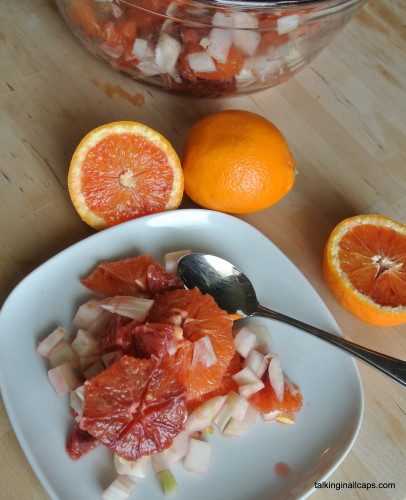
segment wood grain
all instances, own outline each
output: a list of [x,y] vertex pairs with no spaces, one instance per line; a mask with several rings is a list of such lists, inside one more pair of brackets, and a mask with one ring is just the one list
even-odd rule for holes
[[[167,137],[181,156],[184,134],[196,120],[210,112],[228,108],[246,109],[262,114],[276,124],[287,138],[298,164],[299,174],[293,191],[275,206],[261,212],[241,217],[264,233],[297,265],[325,301],[348,339],[406,360],[406,325],[383,329],[363,324],[341,308],[330,295],[322,279],[321,268],[322,250],[330,231],[342,218],[361,213],[380,213],[406,223],[406,158],[405,135],[406,98],[405,30],[406,8],[404,0],[370,0],[350,23],[310,65],[293,79],[278,87],[244,97],[205,101],[171,95],[126,79],[87,54],[69,32],[52,2],[43,0],[21,0],[7,3],[0,20],[0,146],[2,153],[0,157],[0,304],[25,275],[59,251],[91,234],[92,230],[82,223],[70,203],[66,180],[71,155],[83,135],[96,126],[115,120],[136,120],[151,126]],[[365,392],[365,416],[360,434],[352,450],[329,480],[337,482],[396,482],[396,489],[346,490],[322,489],[313,494],[319,500],[403,500],[406,496],[406,391],[368,367],[359,365]],[[4,408],[0,404],[0,499],[47,499],[47,495],[32,471],[15,437]],[[185,199],[181,207],[192,207],[193,203]]]

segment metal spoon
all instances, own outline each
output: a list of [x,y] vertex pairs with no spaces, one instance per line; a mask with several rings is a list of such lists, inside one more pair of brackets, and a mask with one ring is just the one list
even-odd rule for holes
[[199,253],[192,253],[182,257],[178,263],[178,272],[187,289],[198,287],[202,293],[208,293],[213,297],[219,306],[230,314],[237,314],[244,318],[252,316],[260,316],[286,323],[313,335],[330,343],[365,362],[388,376],[402,385],[406,387],[406,362],[359,345],[293,318],[269,309],[259,304],[252,284],[244,273],[227,261],[216,256]]

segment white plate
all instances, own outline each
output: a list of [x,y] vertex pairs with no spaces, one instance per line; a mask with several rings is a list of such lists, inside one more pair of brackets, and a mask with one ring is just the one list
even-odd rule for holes
[[[208,252],[227,259],[246,272],[253,282],[260,302],[279,311],[340,335],[339,328],[321,299],[296,267],[266,238],[254,228],[238,219],[224,214],[202,210],[178,210],[134,220],[96,234],[72,246],[54,257],[26,277],[9,296],[0,313],[0,379],[3,398],[16,435],[32,467],[50,496],[55,499],[91,500],[100,498],[101,493],[115,477],[110,451],[101,446],[76,462],[71,461],[65,451],[65,441],[70,425],[68,397],[58,398],[47,380],[47,364],[35,354],[36,342],[60,324],[73,332],[71,320],[76,309],[91,294],[78,282],[101,260],[114,260],[148,252],[159,261],[167,251],[190,248],[194,251]],[[280,354],[282,365],[292,380],[300,385],[304,399],[304,407],[293,427],[259,421],[246,435],[237,440],[213,435],[214,450],[209,475],[203,477],[186,472],[179,463],[173,470],[180,490],[172,497],[177,500],[252,500],[304,498],[313,491],[315,482],[325,480],[343,460],[354,442],[360,426],[363,408],[362,388],[356,365],[352,359],[335,347],[286,325],[266,320],[255,320],[260,323],[267,322],[274,338],[274,350]],[[160,487],[151,469],[148,478],[139,483],[133,499],[164,500]],[[280,478],[273,468],[280,462],[288,464],[291,470],[290,477]]]

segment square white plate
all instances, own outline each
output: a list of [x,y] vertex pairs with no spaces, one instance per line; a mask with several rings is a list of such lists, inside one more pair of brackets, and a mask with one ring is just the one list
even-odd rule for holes
[[[8,297],[0,313],[0,385],[6,408],[18,439],[31,465],[51,498],[62,500],[91,500],[100,498],[102,492],[115,477],[111,452],[101,446],[76,462],[71,461],[65,451],[65,442],[71,423],[68,397],[58,398],[47,380],[47,363],[34,353],[37,342],[59,324],[74,334],[71,322],[78,305],[92,296],[79,282],[100,261],[130,257],[147,252],[160,261],[166,252],[189,248],[193,251],[211,253],[227,259],[246,273],[253,283],[260,303],[301,320],[340,335],[338,326],[317,293],[294,265],[263,235],[245,222],[225,214],[203,210],[177,210],[134,220],[96,234],[72,246],[49,260],[25,278]],[[363,393],[359,375],[354,360],[338,349],[301,331],[280,323],[257,319],[252,321],[269,324],[274,344],[274,350],[280,355],[282,366],[292,380],[300,386],[304,400],[304,407],[293,426],[257,421],[253,429],[237,440],[216,435],[211,437],[214,447],[210,473],[203,477],[186,472],[179,463],[173,470],[180,489],[173,496],[174,500],[252,500],[304,498],[314,490],[314,483],[324,480],[339,466],[354,442],[361,423],[363,408]],[[156,500],[165,498],[152,470],[147,478],[140,482],[133,498]],[[283,479],[274,471],[277,463],[285,463],[291,468],[291,474]]]

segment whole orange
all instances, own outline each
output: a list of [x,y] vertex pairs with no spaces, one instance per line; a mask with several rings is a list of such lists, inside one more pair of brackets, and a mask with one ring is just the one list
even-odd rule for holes
[[240,214],[258,211],[266,208],[280,200],[293,186],[297,172],[295,162],[285,138],[273,124],[263,117],[251,112],[239,110],[224,110],[206,116],[193,125],[185,138],[183,164],[185,192],[196,203],[206,208],[219,211]]

